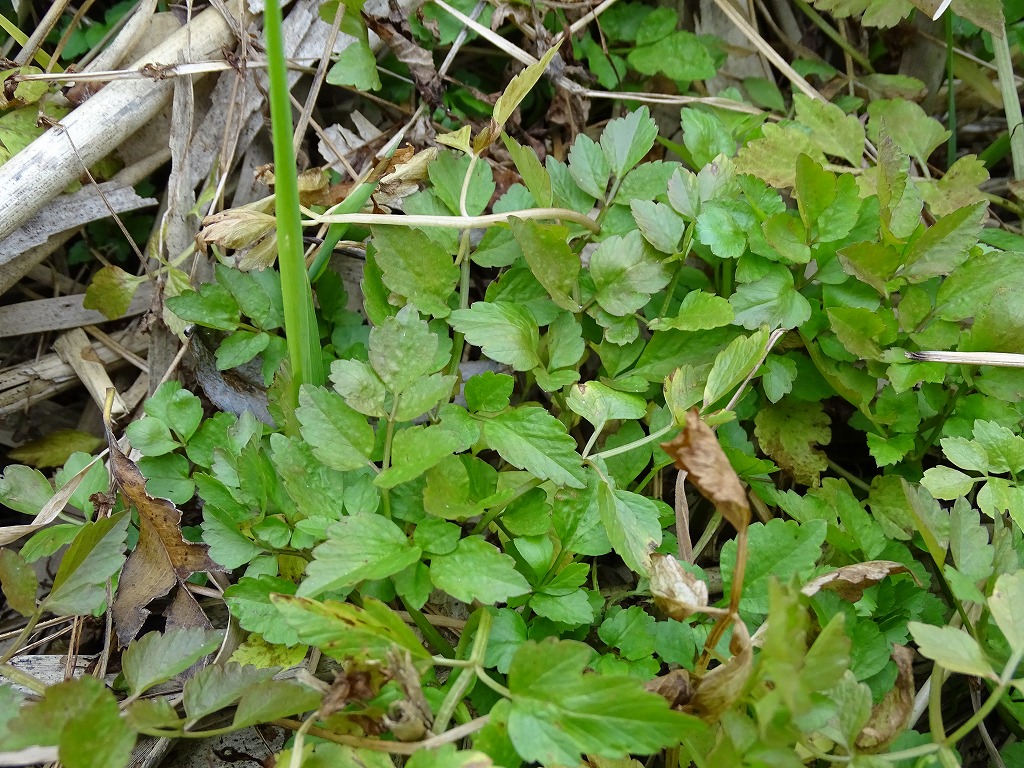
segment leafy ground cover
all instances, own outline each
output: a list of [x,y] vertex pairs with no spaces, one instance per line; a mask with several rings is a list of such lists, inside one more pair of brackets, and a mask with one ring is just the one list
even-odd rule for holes
[[[260,171],[269,195],[231,205],[212,176],[182,216],[187,239],[164,218],[137,255],[94,223],[51,260],[56,266],[84,265],[84,305],[121,324],[141,289],[156,291],[146,378],[140,386],[91,390],[104,407],[94,426],[18,442],[0,482],[12,524],[0,529],[0,582],[11,619],[0,660],[0,746],[5,763],[121,767],[160,738],[201,740],[267,723],[291,733],[272,765],[313,766],[892,766],[1023,765],[1024,519],[1021,346],[1024,251],[1019,224],[1024,139],[1013,63],[1024,26],[1019,2],[792,2],[750,21],[723,2],[693,27],[688,10],[623,1],[591,9],[433,3],[408,16],[354,3],[296,4],[319,12],[325,30],[310,105],[323,78],[379,117],[337,132],[351,176],[317,167],[298,173],[282,21],[275,5],[260,19],[275,167]],[[54,85],[28,76],[92,49],[120,22],[125,5],[58,23],[48,43],[7,72],[0,140],[11,158],[47,128],[35,116],[67,114]],[[86,671],[48,682],[24,662],[45,645],[92,660]],[[898,40],[934,48],[932,83],[899,71]],[[161,333],[191,361],[155,351]],[[797,19],[814,32],[794,40],[784,30]],[[153,223],[130,213],[126,233]],[[328,57],[339,29],[349,42]],[[133,389],[149,392],[134,415]],[[68,624],[71,640],[45,634]]]

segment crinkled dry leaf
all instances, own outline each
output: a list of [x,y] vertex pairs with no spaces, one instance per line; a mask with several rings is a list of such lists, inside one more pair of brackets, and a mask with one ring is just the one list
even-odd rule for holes
[[656,694],[667,700],[673,709],[679,709],[689,703],[693,695],[693,687],[688,671],[684,669],[674,669],[664,675],[659,676],[647,682],[644,687],[649,691]]
[[696,687],[696,692],[689,705],[685,710],[709,722],[717,721],[719,716],[733,705],[743,691],[752,670],[752,647],[748,631],[742,621],[736,621],[733,625],[733,633],[730,643],[731,658],[723,664],[711,670],[700,680]]
[[909,648],[901,645],[894,645],[892,656],[897,665],[898,675],[894,685],[887,693],[881,702],[873,707],[871,717],[856,739],[856,745],[859,749],[876,753],[885,751],[896,737],[906,731],[910,724],[909,719],[913,711],[915,692],[912,663],[914,654]]
[[682,621],[697,612],[705,611],[708,603],[708,588],[706,583],[684,569],[677,559],[669,555],[653,554],[651,558],[652,565],[650,580],[650,588],[656,606],[668,617],[678,621]]
[[812,596],[823,589],[831,590],[845,600],[852,602],[858,601],[866,589],[878,583],[888,576],[901,573],[913,573],[904,565],[894,561],[875,560],[844,566],[814,579],[806,584],[801,591],[808,596]]
[[225,248],[239,249],[252,247],[275,229],[276,223],[274,215],[250,209],[236,208],[208,216],[204,219],[202,228],[197,236],[197,243],[204,254],[208,245],[212,243]]
[[672,457],[677,468],[685,470],[689,473],[688,478],[696,487],[737,530],[743,530],[748,526],[751,515],[749,504],[738,477],[724,453],[715,434],[700,418],[694,409],[689,414],[684,428],[673,440],[661,444],[662,449]]
[[196,572],[225,570],[209,557],[207,545],[184,541],[181,532],[181,513],[169,500],[150,497],[145,488],[146,480],[136,465],[120,449],[110,427],[109,414],[105,414],[105,428],[110,454],[110,474],[126,501],[139,512],[139,541],[123,568],[112,610],[119,643],[123,647],[135,637],[149,614],[147,607],[152,601],[169,593],[177,582],[182,582]]

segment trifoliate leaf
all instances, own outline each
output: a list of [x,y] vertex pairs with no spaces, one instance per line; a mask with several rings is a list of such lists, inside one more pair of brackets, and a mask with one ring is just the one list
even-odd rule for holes
[[820,402],[809,403],[786,400],[778,404],[764,407],[755,415],[755,434],[762,449],[778,465],[792,474],[797,483],[813,486],[817,484],[821,472],[827,468],[826,456],[815,446],[828,444],[831,440],[830,419],[824,412]]
[[380,473],[373,482],[377,487],[389,489],[414,479],[438,463],[446,456],[466,450],[476,440],[475,436],[470,435],[468,440],[456,430],[450,429],[444,424],[427,425],[419,425],[399,430],[394,436],[392,447],[391,466]]
[[61,616],[89,615],[105,604],[107,596],[107,581],[120,570],[125,561],[125,548],[129,518],[126,511],[113,516],[86,523],[81,527],[62,559],[49,594],[42,602],[41,607],[50,612]]
[[653,654],[655,647],[655,618],[638,605],[623,609],[617,606],[610,609],[598,630],[598,635],[603,642],[609,646],[618,649],[623,658],[630,660],[638,660]]
[[526,406],[498,414],[491,418],[482,420],[484,441],[504,459],[517,468],[524,469],[539,478],[552,481],[558,485],[582,488],[585,484],[582,460],[576,449],[576,441],[567,433],[563,424],[542,407]]
[[467,341],[481,348],[490,359],[509,365],[515,370],[524,371],[540,366],[539,347],[540,339],[538,324],[528,310],[519,305],[504,301],[475,302],[470,309],[459,309],[451,313],[450,322],[453,328],[465,335]]
[[745,283],[738,286],[730,301],[735,312],[735,322],[746,328],[752,330],[764,325],[774,328],[795,328],[806,322],[811,317],[811,305],[795,288],[793,274],[788,268],[779,264],[771,264],[763,277],[751,283]]
[[435,556],[431,559],[430,576],[434,585],[461,601],[468,603],[477,600],[486,605],[505,602],[510,598],[526,594],[530,591],[530,585],[524,576],[515,569],[515,561],[478,535],[461,539],[451,554]]
[[600,139],[600,143],[612,173],[616,178],[621,179],[646,156],[653,146],[658,134],[658,128],[646,106],[642,106],[624,117],[610,121],[605,127]]
[[508,717],[509,736],[522,759],[548,765],[577,765],[583,753],[615,758],[631,753],[650,754],[685,739],[688,732],[698,727],[689,716],[670,710],[665,699],[644,690],[641,680],[632,677],[582,674],[595,652],[587,646],[574,641],[548,639],[541,643],[527,642],[516,651],[509,668],[508,683],[513,698]]
[[591,257],[590,272],[595,288],[595,299],[600,306],[611,315],[620,316],[630,315],[642,308],[649,300],[650,296],[665,287],[671,278],[658,254],[643,238],[639,231],[634,230],[623,236],[613,236],[602,242]]
[[397,525],[381,515],[371,514],[361,514],[344,517],[328,529],[328,539],[313,550],[313,560],[307,567],[307,577],[299,587],[300,596],[314,596],[325,591],[353,586],[363,580],[386,578],[417,562],[422,554]]
[[515,382],[512,376],[488,371],[470,378],[465,384],[464,391],[467,407],[471,412],[499,412],[508,407]]

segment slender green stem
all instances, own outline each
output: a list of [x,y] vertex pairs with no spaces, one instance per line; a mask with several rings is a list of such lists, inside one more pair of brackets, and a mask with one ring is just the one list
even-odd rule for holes
[[291,370],[292,402],[297,403],[299,389],[303,383],[322,385],[324,378],[321,355],[310,286],[303,257],[302,227],[295,160],[292,144],[293,129],[283,41],[281,8],[278,2],[267,2],[264,19],[275,169],[275,208],[285,327]]
[[1010,141],[1013,171],[1015,180],[1024,180],[1024,119],[1016,87],[1014,70],[1009,48],[1008,34],[1004,30],[1001,36],[991,35],[995,63],[997,70],[999,87],[1003,101]]
[[502,685],[489,676],[479,665],[476,669],[476,675],[485,685],[506,698],[511,698],[512,696],[511,691],[506,687]]
[[852,485],[865,492],[870,492],[871,488],[869,484],[865,483],[863,480],[844,468],[829,459],[827,462],[829,469],[848,481]]
[[17,653],[24,645],[34,630],[42,615],[42,609],[38,608],[28,620],[26,625],[12,643],[8,650],[0,659],[0,665],[6,665]]
[[953,165],[957,158],[957,122],[954,65],[955,63],[953,31],[953,13],[947,13],[944,19],[946,51],[947,105],[948,122],[947,126],[950,134],[947,144],[947,167]]
[[456,656],[456,650],[426,618],[420,610],[416,609],[404,598],[400,598],[405,609],[409,614],[413,622],[430,645],[439,653],[449,656]]
[[624,445],[593,454],[592,459],[600,458],[605,459],[627,452],[659,439],[668,434],[677,428],[673,422],[664,427],[642,438]]
[[473,529],[472,535],[478,535],[484,532],[508,506],[530,490],[541,485],[542,481],[537,478],[533,478],[518,487],[513,497],[507,501],[490,508]]
[[794,0],[794,4],[810,19],[813,24],[863,68],[870,73],[875,72],[869,60],[848,41],[804,0]]
[[475,670],[482,668],[491,629],[493,618],[488,610],[481,608],[479,612],[479,620],[470,657],[472,668],[463,669],[454,674],[458,675],[452,684],[439,710],[433,726],[434,732],[440,732],[447,729],[448,724],[457,707],[468,693],[477,678]]

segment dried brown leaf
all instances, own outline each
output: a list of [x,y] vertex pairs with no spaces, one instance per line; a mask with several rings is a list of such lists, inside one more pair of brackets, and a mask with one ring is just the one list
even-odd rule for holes
[[693,483],[700,493],[708,499],[722,515],[737,530],[744,530],[750,522],[751,513],[748,501],[738,477],[725,455],[715,434],[700,418],[696,410],[689,412],[685,427],[673,440],[661,444],[662,449],[672,457],[676,467],[689,473],[688,479]]
[[207,545],[184,541],[181,532],[181,513],[169,500],[154,498],[146,492],[144,477],[136,465],[120,449],[111,429],[109,419],[104,420],[110,455],[111,476],[128,504],[136,508],[139,515],[139,541],[123,568],[112,610],[119,643],[123,647],[138,633],[149,614],[147,607],[152,601],[169,593],[176,583],[182,582],[196,572],[225,570],[209,557]]
[[866,589],[878,583],[888,576],[901,573],[912,573],[905,565],[892,561],[876,560],[843,566],[810,581],[801,590],[806,596],[812,596],[823,589],[831,590],[845,600],[852,602],[859,600]]
[[894,685],[887,693],[881,702],[873,707],[871,717],[856,739],[858,749],[875,753],[885,751],[896,737],[904,732],[908,727],[914,704],[915,690],[912,664],[913,660],[913,651],[903,645],[894,645],[892,656],[897,665],[898,675]]
[[708,607],[708,585],[683,568],[679,561],[672,556],[655,554],[651,556],[652,565],[650,580],[650,588],[656,606],[668,617],[681,622],[695,613],[703,611]]
[[275,230],[276,222],[274,215],[250,209],[235,208],[208,216],[204,219],[202,228],[197,237],[197,241],[204,252],[206,246],[212,243],[225,248],[238,249],[251,247]]
[[688,704],[693,696],[693,687],[688,671],[684,669],[676,669],[648,681],[645,685],[645,689],[660,696],[668,701],[672,709],[678,709]]
[[736,621],[733,625],[733,633],[730,643],[731,656],[729,660],[705,674],[696,687],[696,692],[686,710],[708,722],[714,722],[738,700],[749,678],[752,667],[752,648],[748,631],[742,621]]

